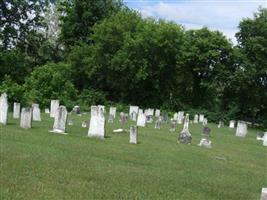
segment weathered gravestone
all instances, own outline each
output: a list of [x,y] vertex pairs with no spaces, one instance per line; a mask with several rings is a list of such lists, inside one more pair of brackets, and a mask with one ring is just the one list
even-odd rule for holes
[[267,146],[267,132],[265,132],[263,139],[263,146]]
[[176,120],[172,119],[170,122],[170,127],[169,131],[174,132],[175,132],[176,128],[176,122],[177,124]]
[[178,124],[182,124],[183,122],[184,116],[184,112],[183,111],[179,111],[178,114],[177,122]]
[[50,113],[49,108],[45,108],[45,113],[48,114]]
[[4,93],[2,95],[1,93],[0,100],[0,124],[4,124],[5,125],[7,124],[8,110],[8,104],[7,95],[8,94]]
[[102,107],[96,106],[91,106],[91,116],[89,129],[88,134],[89,137],[94,137],[102,139],[106,138],[105,137],[105,120],[104,111]]
[[51,100],[50,109],[50,117],[55,117],[56,114],[59,107],[59,100]]
[[87,127],[87,124],[84,120],[82,123],[82,127],[85,128]]
[[74,124],[74,123],[71,117],[69,115],[68,120],[68,124],[69,126],[73,126]]
[[110,114],[109,113],[108,123],[113,123],[114,121],[114,115]]
[[39,104],[32,104],[32,110],[33,114],[32,112],[33,121],[41,121],[41,116],[40,111]]
[[155,129],[160,129],[161,127],[162,120],[160,116],[159,116],[157,120],[156,121],[155,125]]
[[192,138],[192,137],[189,131],[189,114],[186,114],[185,120],[184,121],[184,125],[183,129],[179,135],[177,142],[187,144],[191,144]]
[[220,128],[224,126],[224,122],[223,121],[219,121],[218,128]]
[[267,188],[262,188],[261,195],[261,199],[259,200],[267,200]]
[[229,128],[235,128],[235,120],[230,120],[229,124]]
[[119,121],[123,124],[127,123],[127,119],[125,114],[126,113],[122,112],[120,114],[120,120]]
[[165,110],[163,113],[163,120],[162,120],[165,124],[168,120],[168,114]]
[[201,123],[202,122],[203,124],[204,116],[205,115],[201,114],[199,116],[199,123]]
[[210,136],[211,129],[209,127],[205,126],[203,129],[202,135],[202,139],[201,139],[199,144],[197,145],[199,146],[207,148],[211,148],[212,146],[211,147],[211,142],[209,138]]
[[151,115],[146,115],[146,123],[153,123],[153,116]]
[[209,123],[208,122],[207,118],[204,118],[203,121],[203,126],[205,126]]
[[242,121],[238,121],[236,132],[236,136],[241,137],[245,137],[247,133],[247,126],[246,122]]
[[193,123],[198,123],[198,118],[199,118],[198,114],[195,114],[194,117]]
[[49,132],[51,132],[63,134],[68,134],[64,131],[66,131],[66,126],[68,113],[66,107],[64,106],[59,106],[57,109],[56,113],[55,113],[53,129],[53,130]]
[[174,113],[173,117],[173,121],[174,119],[177,123],[178,119],[178,113]]
[[76,105],[75,105],[72,110],[72,113],[74,113],[78,115],[82,114],[81,113],[81,111],[80,106]]
[[155,113],[155,117],[159,117],[160,115],[160,110],[158,109],[156,109]]
[[146,115],[143,113],[139,113],[138,116],[137,122],[137,126],[144,127],[145,127],[146,123]]
[[22,108],[21,114],[20,125],[21,128],[27,129],[31,128],[32,122],[32,108]]
[[138,140],[138,130],[137,126],[132,125],[131,127],[130,125],[130,143],[133,144],[137,144]]
[[15,119],[19,119],[20,117],[20,103],[16,103],[16,101],[13,106],[13,118]]
[[148,108],[147,111],[146,115],[151,116],[153,117],[154,115],[154,109],[150,108]]
[[133,111],[131,114],[130,118],[134,121],[138,120],[137,119],[137,112]]
[[[135,112],[137,115],[139,108],[138,106],[130,106],[129,113],[129,115],[131,119],[132,120],[136,121],[136,117],[135,120],[131,117],[133,117],[132,113]],[[136,116],[136,115],[135,114],[135,116]]]
[[109,114],[110,115],[114,116],[113,117],[114,120],[116,117],[116,107],[110,107]]

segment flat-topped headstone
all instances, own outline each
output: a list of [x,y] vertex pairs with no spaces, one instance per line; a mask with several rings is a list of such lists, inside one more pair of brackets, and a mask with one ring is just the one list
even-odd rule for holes
[[94,137],[102,139],[106,138],[105,137],[105,120],[104,111],[102,107],[96,106],[91,106],[91,113],[90,124],[88,132],[88,136],[90,137]]
[[183,123],[184,115],[184,111],[179,111],[178,113],[177,122],[178,124],[182,124]]
[[[132,114],[134,111],[137,115],[139,108],[138,106],[130,106],[129,112],[129,116],[132,117]],[[133,120],[132,118],[130,119]]]
[[230,120],[229,124],[229,128],[235,128],[235,120]]
[[8,104],[7,95],[8,94],[5,93],[1,94],[0,99],[0,124],[6,125],[7,124],[8,114]]
[[113,117],[114,120],[116,117],[116,107],[110,107],[109,114],[110,115],[114,116]]
[[247,126],[246,122],[240,121],[238,121],[236,131],[236,136],[241,137],[245,137],[247,133]]
[[138,135],[138,130],[137,126],[132,125],[131,127],[130,125],[130,143],[133,144],[137,144],[138,140],[137,141]]
[[267,188],[262,188],[261,195],[261,199],[259,200],[267,200]]
[[198,123],[199,116],[200,115],[196,114],[195,113],[193,123]]
[[20,117],[20,103],[16,103],[16,101],[13,106],[13,118],[15,119],[19,119]]
[[32,108],[22,108],[20,120],[20,127],[26,129],[27,129],[31,128],[32,124]]
[[191,144],[192,138],[191,133],[189,131],[189,114],[186,114],[185,120],[184,121],[184,125],[183,129],[179,135],[177,142],[187,144]]
[[159,117],[160,115],[160,110],[158,109],[156,109],[155,113],[155,117]]
[[41,121],[41,116],[40,111],[39,104],[32,104],[32,110],[33,114],[32,112],[33,121]]
[[50,114],[49,108],[45,108],[45,112],[46,114]]
[[160,116],[159,116],[157,120],[156,121],[155,125],[155,129],[160,129],[161,127],[162,120]]
[[67,116],[68,114],[67,110],[65,106],[59,106],[57,109],[56,113],[55,113],[53,129],[53,130],[49,132],[51,132],[63,134],[66,134],[66,130]]
[[144,127],[145,127],[146,123],[146,115],[143,113],[139,113],[138,115],[137,122],[137,126]]
[[55,117],[58,109],[59,107],[59,100],[51,100],[50,109],[50,117]]
[[199,122],[201,123],[202,122],[203,124],[204,116],[205,115],[201,114],[199,116]]

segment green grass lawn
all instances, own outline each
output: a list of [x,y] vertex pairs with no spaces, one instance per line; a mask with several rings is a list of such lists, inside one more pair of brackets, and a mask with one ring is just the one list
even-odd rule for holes
[[[190,124],[189,128],[193,138],[192,145],[176,144],[177,137],[182,128],[180,124],[176,132],[169,132],[169,125],[164,124],[161,130],[154,130],[154,124],[150,124],[144,128],[139,128],[139,145],[129,144],[129,133],[112,133],[112,129],[123,128],[129,128],[131,122],[124,126],[119,123],[117,118],[114,123],[106,125],[107,137],[104,141],[87,137],[88,128],[81,128],[81,122],[90,118],[86,115],[74,117],[74,125],[67,127],[68,136],[47,132],[52,129],[53,119],[46,114],[42,114],[42,122],[34,122],[32,129],[24,130],[19,127],[19,120],[13,120],[10,113],[8,126],[0,126],[1,164],[0,169],[0,199],[115,199],[176,199],[197,200],[217,199],[228,200],[232,199],[249,200],[259,199],[262,187],[267,187],[267,148],[262,146],[262,141],[256,141],[256,130],[250,129],[246,138],[235,137],[235,131],[225,127],[220,129],[214,124],[208,124],[212,131],[212,149],[205,149],[197,146],[201,137],[202,125]],[[225,160],[215,158],[224,156]]]

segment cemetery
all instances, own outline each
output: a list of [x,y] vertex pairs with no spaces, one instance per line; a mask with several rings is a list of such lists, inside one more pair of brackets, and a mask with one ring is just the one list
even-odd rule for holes
[[0,200],[62,199],[71,200],[114,200],[121,199],[162,200],[267,200],[267,0],[246,1],[232,0],[100,0],[26,0],[18,1],[2,0],[0,9]]

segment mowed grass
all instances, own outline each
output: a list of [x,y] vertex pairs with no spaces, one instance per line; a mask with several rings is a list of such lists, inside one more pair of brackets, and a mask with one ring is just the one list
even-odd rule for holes
[[[199,124],[190,124],[189,128],[193,138],[192,145],[176,144],[177,137],[183,126],[179,125],[176,132],[169,132],[169,124],[164,124],[161,130],[154,129],[154,123],[138,129],[139,133],[137,145],[129,144],[129,133],[112,133],[113,129],[122,128],[128,129],[133,122],[129,122],[123,126],[118,122],[118,116],[113,124],[106,124],[107,137],[104,141],[87,137],[88,128],[82,128],[80,123],[84,120],[89,120],[89,115],[75,116],[73,120],[75,125],[67,127],[68,135],[61,135],[47,132],[52,129],[53,119],[46,114],[42,114],[42,122],[34,122],[32,129],[24,130],[19,127],[19,120],[14,120],[10,113],[8,126],[0,126],[1,163],[0,170],[0,199],[143,199],[199,199],[203,200],[212,199],[228,200],[232,199],[249,200],[259,199],[262,187],[267,187],[267,148],[262,146],[262,141],[256,141],[256,130],[250,129],[246,138],[235,137],[235,132],[227,127],[218,129],[216,124],[208,124],[212,131],[212,149],[205,149],[197,146],[200,139],[203,126]],[[226,159],[219,159],[215,157],[222,157]]]

